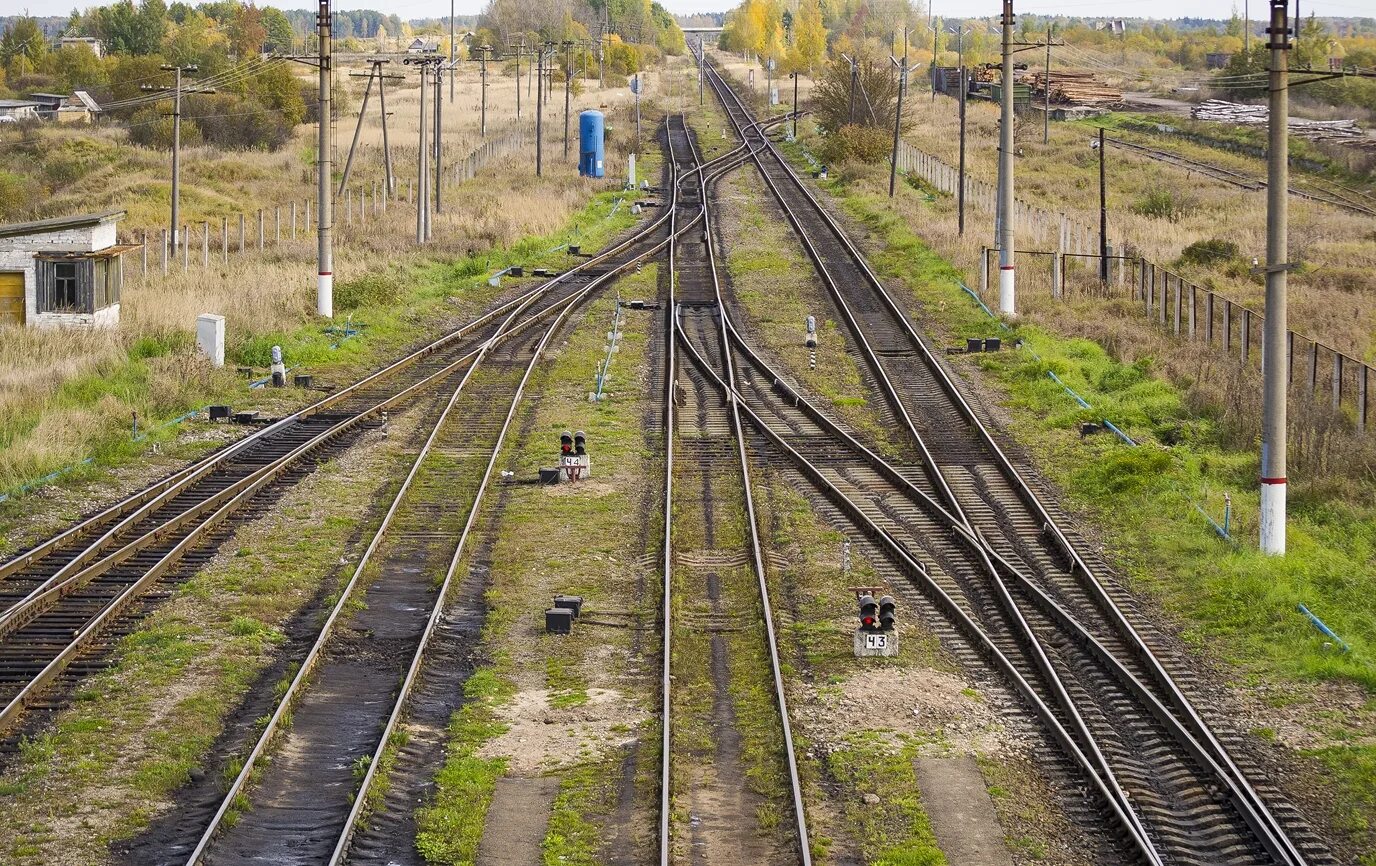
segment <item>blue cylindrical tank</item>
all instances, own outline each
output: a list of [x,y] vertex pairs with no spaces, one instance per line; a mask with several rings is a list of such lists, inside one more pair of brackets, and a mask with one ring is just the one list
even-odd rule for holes
[[600,178],[604,176],[604,153],[605,121],[603,113],[597,110],[586,110],[579,114],[579,134],[580,148],[579,171],[581,176]]

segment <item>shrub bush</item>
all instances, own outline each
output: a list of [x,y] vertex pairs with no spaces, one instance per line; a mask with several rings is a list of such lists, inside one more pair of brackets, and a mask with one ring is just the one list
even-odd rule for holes
[[1168,189],[1155,189],[1139,199],[1130,207],[1134,212],[1147,217],[1177,222],[1194,206],[1194,201],[1187,195]]
[[364,306],[383,305],[393,304],[401,298],[401,288],[398,280],[389,274],[370,272],[348,280],[342,280],[335,284],[334,300],[337,307],[344,311],[352,311]]
[[1185,248],[1179,257],[1182,262],[1204,266],[1210,266],[1226,262],[1236,258],[1239,254],[1239,246],[1234,242],[1216,238],[1194,242]]
[[850,160],[865,163],[876,163],[886,158],[891,152],[891,138],[889,133],[879,127],[855,125],[844,125],[827,137],[821,151],[824,158],[829,162],[838,163]]

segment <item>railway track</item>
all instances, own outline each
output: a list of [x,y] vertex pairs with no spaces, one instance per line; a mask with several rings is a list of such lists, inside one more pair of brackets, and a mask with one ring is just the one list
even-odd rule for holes
[[0,734],[9,733],[4,747],[14,748],[16,726],[28,707],[57,705],[45,697],[56,683],[72,683],[107,656],[115,636],[129,628],[169,593],[169,584],[207,561],[235,523],[262,514],[281,491],[352,440],[364,426],[408,406],[441,401],[506,326],[540,319],[643,253],[668,221],[663,215],[633,235],[573,269],[503,303],[469,323],[371,375],[126,498],[0,565]]
[[[674,220],[692,231],[671,232],[665,408],[665,461],[663,569],[663,629],[661,790],[659,851],[661,864],[685,859],[687,849],[711,862],[738,858],[751,863],[779,862],[812,863],[806,816],[778,650],[773,613],[741,418],[735,406],[712,396],[702,375],[678,366],[674,332],[685,318],[696,332],[725,346],[716,263],[710,243],[710,218],[702,195],[705,181],[739,165],[744,156],[725,157],[708,176],[681,116],[669,118],[668,149],[678,168],[678,194]],[[751,651],[725,636],[731,628],[725,610],[758,603],[778,729],[793,818],[787,851],[776,851],[752,819],[757,813],[747,788],[729,681],[730,653]],[[675,632],[695,633],[687,641],[705,643],[715,698],[711,708],[714,772],[699,774],[695,768],[704,758],[675,741],[675,681],[692,673],[675,673]],[[695,820],[677,837],[671,816],[674,790],[680,790]],[[736,535],[727,515],[735,515],[738,498],[745,526],[738,550],[722,539]],[[729,354],[715,354],[728,381],[735,378]],[[689,552],[676,540],[683,534],[699,541],[703,548]],[[742,585],[754,585],[754,598],[741,599]],[[705,593],[683,593],[687,587],[706,587]],[[680,392],[687,411],[676,412]],[[676,500],[676,490],[688,491]]]
[[[1180,167],[1250,191],[1264,190],[1267,185],[1265,180],[1170,152],[1117,138],[1110,138],[1105,140],[1113,146],[1150,159]],[[1313,190],[1300,189],[1292,185],[1289,190],[1291,195],[1308,200],[1326,204],[1366,216],[1376,216],[1376,203],[1369,194],[1341,186],[1302,176],[1302,182],[1315,186]]]
[[[889,414],[910,437],[917,462],[900,468],[854,449],[807,449],[829,456],[818,464],[787,445],[801,421],[776,407],[773,422],[752,412],[777,387],[801,406],[798,391],[754,354],[738,389],[717,376],[718,386],[735,394],[756,427],[850,520],[922,586],[925,593],[1015,687],[1093,788],[1133,858],[1150,863],[1331,863],[1321,843],[1296,814],[1271,787],[1258,791],[1258,768],[1239,763],[1184,693],[1193,686],[1187,674],[1169,672],[1159,653],[1164,641],[1141,625],[1128,595],[1102,580],[1026,477],[1013,466],[844,232],[772,148],[725,82],[713,72],[708,77],[741,136],[762,142],[753,159],[827,285],[870,387],[882,394]],[[727,314],[727,330],[738,353],[745,342]]]
[[[545,315],[506,319],[454,389],[371,542],[276,707],[200,834],[189,856],[166,861],[209,864],[268,859],[276,863],[344,863],[356,828],[368,807],[379,769],[421,670],[489,486],[530,377],[571,314],[623,270],[664,247],[662,240],[600,275],[547,309]],[[657,233],[666,216],[644,231]]]

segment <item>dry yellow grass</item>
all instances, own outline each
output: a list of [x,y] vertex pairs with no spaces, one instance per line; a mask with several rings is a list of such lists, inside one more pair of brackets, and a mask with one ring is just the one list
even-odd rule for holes
[[[1110,238],[1124,240],[1161,265],[1174,262],[1184,247],[1196,241],[1219,238],[1238,243],[1243,259],[1265,256],[1265,192],[1246,191],[1180,168],[1109,147],[1107,169]],[[1371,359],[1376,328],[1376,239],[1370,219],[1323,204],[1291,197],[1291,259],[1306,261],[1309,267],[1290,276],[1291,326],[1356,357]],[[1053,122],[1049,145],[1042,145],[1042,123],[1030,119],[1017,123],[1016,197],[1095,227],[1098,223],[1098,156],[1089,146],[1093,126]],[[958,161],[959,127],[955,101],[939,95],[935,102],[915,100],[916,123],[907,141],[953,165]],[[967,102],[967,167],[973,177],[992,183],[996,177],[998,107],[982,100]],[[1265,177],[1264,161],[1169,140],[1152,145],[1257,177]],[[1182,272],[1200,282],[1210,279],[1217,291],[1260,310],[1265,288],[1255,280],[1186,268]],[[1154,190],[1171,190],[1193,203],[1179,223],[1133,213],[1130,206]],[[980,243],[993,246],[993,216],[967,207],[967,233],[958,258],[973,278]],[[934,210],[945,217],[939,226],[926,226],[944,251],[954,238],[953,202],[945,201]],[[1048,249],[1055,245],[1055,237],[1029,238],[1019,237],[1018,249]],[[1048,267],[1028,261],[1026,273]]]
[[[0,487],[90,455],[92,444],[115,425],[128,425],[131,404],[153,411],[176,403],[176,396],[211,389],[216,373],[196,359],[190,345],[198,313],[224,314],[231,345],[257,334],[287,332],[314,320],[315,234],[305,226],[304,202],[314,199],[312,127],[302,126],[291,145],[279,153],[222,153],[209,148],[188,149],[183,156],[182,218],[193,227],[190,267],[184,270],[181,254],[173,257],[163,277],[157,238],[168,217],[167,154],[128,144],[116,130],[43,132],[57,141],[80,135],[102,162],[76,189],[56,195],[43,213],[68,213],[120,206],[129,212],[120,229],[127,240],[150,236],[147,277],[138,251],[126,255],[121,325],[117,330],[44,332],[4,328],[0,340]],[[361,192],[383,178],[381,151],[364,149],[356,158],[351,185],[356,191],[352,223],[345,216],[346,199],[337,203],[335,266],[338,281],[368,271],[455,258],[561,229],[595,192],[620,184],[634,136],[633,97],[626,86],[598,89],[595,81],[571,101],[571,156],[562,157],[563,94],[559,90],[545,117],[544,178],[533,176],[533,147],[489,163],[473,179],[444,186],[444,212],[434,217],[434,240],[421,249],[415,245],[415,207],[394,199],[387,211],[361,219]],[[444,105],[445,157],[455,164],[480,144],[477,64],[461,67],[457,101]],[[389,126],[401,191],[416,169],[419,88],[414,79],[388,92]],[[576,112],[592,106],[609,112],[608,179],[594,182],[577,176]],[[488,140],[515,127],[515,82],[490,67],[488,99]],[[137,373],[127,367],[131,350],[147,339],[182,348],[169,356],[147,359]],[[353,130],[354,113],[339,120],[336,133],[341,168]],[[381,140],[375,92],[362,141]],[[230,260],[220,259],[221,217],[230,216]],[[644,76],[644,100],[662,97],[658,71]],[[257,208],[267,208],[265,250],[257,252]],[[202,221],[211,223],[210,267],[202,267]],[[248,211],[246,252],[238,252],[238,213]],[[347,102],[355,113],[360,104],[363,79],[346,79],[355,92]],[[289,203],[299,202],[296,238],[292,241]],[[282,240],[277,243],[273,211],[282,206]],[[533,103],[525,104],[523,91],[523,124],[533,125]]]

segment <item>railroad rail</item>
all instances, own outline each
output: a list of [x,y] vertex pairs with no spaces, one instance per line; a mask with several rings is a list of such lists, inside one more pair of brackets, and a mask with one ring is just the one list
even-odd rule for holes
[[[1118,590],[1108,590],[1022,474],[1016,470],[846,234],[766,139],[753,158],[827,286],[867,370],[869,386],[882,392],[892,417],[903,420],[921,460],[905,474],[889,466],[904,482],[895,490],[940,519],[942,534],[932,535],[933,527],[879,522],[856,499],[848,496],[815,465],[803,471],[909,573],[921,576],[941,609],[977,640],[1033,707],[1060,745],[1072,753],[1128,837],[1135,855],[1146,862],[1258,862],[1302,863],[1328,860],[1321,844],[1288,807],[1279,821],[1123,610],[1132,601]],[[939,558],[925,564],[911,552],[943,534],[968,540],[963,556],[952,573],[984,576],[979,584],[959,588],[973,601],[968,612],[957,596],[938,585]],[[708,78],[742,137],[764,140],[746,108],[713,69]],[[763,381],[783,381],[771,372]],[[977,637],[984,622],[988,639]]]
[[[748,144],[719,160],[709,175],[681,116],[669,118],[668,145],[671,158],[679,167],[679,206],[674,212],[687,211],[686,228],[701,224],[702,245],[690,244],[690,253],[684,257],[677,242],[680,232],[670,232],[668,318],[665,411],[665,460],[663,570],[663,628],[661,793],[659,839],[660,862],[666,866],[673,858],[673,829],[670,817],[674,759],[672,712],[674,601],[674,476],[698,480],[704,501],[703,516],[708,540],[714,537],[710,504],[713,475],[739,473],[747,534],[748,561],[759,594],[774,702],[777,712],[794,818],[793,827],[798,861],[805,866],[812,864],[805,809],[780,661],[763,548],[760,539],[744,430],[738,408],[728,401],[726,408],[699,406],[692,419],[675,419],[675,390],[679,385],[676,333],[685,317],[726,346],[715,252],[710,242],[711,224],[703,190],[709,181],[742,164]],[[685,470],[675,462],[675,440],[680,423],[693,428],[691,457]],[[717,573],[705,574],[709,598],[716,605]],[[728,354],[719,353],[726,379],[733,382],[735,374]]]
[[[1249,191],[1258,191],[1266,188],[1267,181],[1252,176],[1174,153],[1118,138],[1106,137],[1106,143],[1150,159],[1193,171]],[[1292,185],[1289,190],[1291,195],[1308,200],[1326,204],[1366,216],[1376,216],[1376,205],[1367,193],[1305,177],[1304,182],[1320,187],[1318,191],[1300,189]]]
[[89,652],[108,649],[102,637],[115,623],[125,623],[145,611],[140,601],[184,560],[199,562],[225,537],[229,522],[262,503],[375,418],[441,392],[454,376],[465,376],[495,338],[520,315],[533,322],[638,257],[668,221],[664,214],[606,251],[508,301],[382,369],[149,486],[0,565],[0,733],[13,728],[25,710],[80,657]]
[[[423,664],[499,458],[528,383],[555,334],[584,301],[626,269],[661,250],[668,241],[663,239],[606,271],[541,313],[515,323],[515,311],[505,320],[453,392],[354,572],[185,863],[189,866],[242,856],[271,857],[277,862],[343,863],[383,760]],[[231,824],[227,818],[246,795],[250,779],[256,777],[258,808]],[[290,757],[266,766],[263,759],[277,737],[291,737]],[[366,594],[368,605],[351,618],[345,615],[349,605]],[[668,222],[665,214],[639,234],[649,237]],[[352,776],[354,765],[367,768],[355,786]],[[551,315],[550,323],[538,331],[534,324]],[[294,717],[290,732],[284,734],[285,720]],[[433,578],[442,568],[444,577],[437,586]],[[322,786],[339,796],[321,795]],[[318,805],[302,809],[308,799]],[[373,578],[364,589],[364,574]]]

